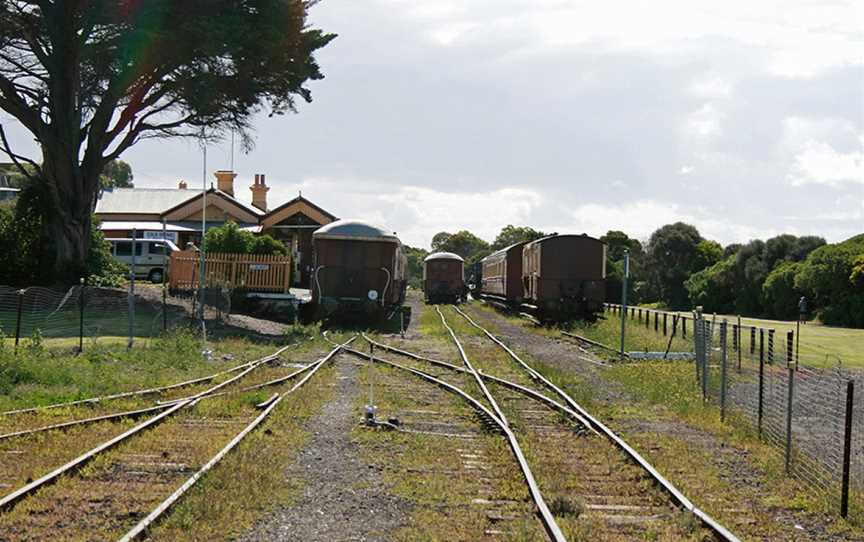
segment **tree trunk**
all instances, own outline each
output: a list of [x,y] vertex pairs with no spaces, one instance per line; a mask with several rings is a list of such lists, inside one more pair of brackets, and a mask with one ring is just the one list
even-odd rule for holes
[[41,263],[48,282],[68,285],[75,284],[88,274],[87,264],[90,248],[93,203],[98,179],[84,179],[83,171],[78,162],[77,153],[65,152],[63,148],[49,149],[43,145],[43,154],[44,196],[42,204],[42,231],[44,242]]

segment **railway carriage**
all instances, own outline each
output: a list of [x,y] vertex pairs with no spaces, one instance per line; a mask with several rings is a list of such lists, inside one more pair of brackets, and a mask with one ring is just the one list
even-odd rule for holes
[[526,244],[522,251],[522,278],[523,294],[522,307],[534,313],[540,318],[559,320],[575,317],[593,319],[601,311],[605,300],[606,276],[606,245],[601,241],[583,234],[579,235],[553,235]]
[[464,275],[464,259],[457,254],[446,252],[438,252],[429,255],[424,259],[423,270],[423,291],[427,303],[457,303],[465,300],[467,293]]
[[407,261],[401,242],[395,234],[359,220],[339,220],[319,228],[313,233],[312,306],[315,317],[319,319],[338,317],[366,319],[370,320],[388,317],[404,303],[407,280]]
[[507,247],[492,254],[481,260],[481,269],[480,292],[481,296],[500,304],[508,304],[518,306],[521,302],[522,296],[522,249],[526,242],[520,242]]

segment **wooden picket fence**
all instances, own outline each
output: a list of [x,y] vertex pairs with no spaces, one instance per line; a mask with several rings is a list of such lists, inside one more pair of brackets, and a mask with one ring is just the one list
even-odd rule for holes
[[[207,253],[205,257],[205,283],[207,287],[222,287],[230,290],[241,289],[252,292],[267,292],[288,293],[290,284],[291,260],[289,256],[219,253]],[[178,251],[171,254],[169,273],[169,282],[171,289],[184,290],[197,290],[200,277],[200,254],[196,251]]]

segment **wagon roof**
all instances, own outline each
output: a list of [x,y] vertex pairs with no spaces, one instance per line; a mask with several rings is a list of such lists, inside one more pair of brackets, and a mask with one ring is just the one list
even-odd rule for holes
[[505,253],[516,247],[524,245],[528,243],[527,241],[521,241],[503,248],[483,258],[481,262],[485,260]]
[[437,252],[431,254],[424,258],[424,262],[434,260],[456,260],[461,262],[465,262],[463,258],[457,254],[449,252]]
[[313,238],[318,239],[348,239],[394,243],[401,243],[396,235],[383,229],[360,220],[348,219],[341,219],[326,225],[316,230],[313,234]]
[[533,241],[527,244],[541,243],[550,239],[567,238],[581,238],[591,240],[599,243],[606,244],[599,239],[589,236],[583,233],[584,234],[555,234],[544,237]]

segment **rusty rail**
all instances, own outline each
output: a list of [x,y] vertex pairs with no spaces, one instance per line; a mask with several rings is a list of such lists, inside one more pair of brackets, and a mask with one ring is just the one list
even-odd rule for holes
[[447,323],[446,319],[437,305],[436,310],[440,316],[442,323],[449,333],[460,354],[463,361],[480,387],[489,402],[499,416],[493,417],[494,421],[499,424],[506,436],[511,449],[519,464],[533,500],[539,511],[543,525],[551,539],[557,542],[564,542],[566,539],[547,505],[519,444],[504,415],[491,393],[486,387],[480,375],[473,366],[464,351],[463,347],[452,329]]
[[[344,343],[337,346],[324,357],[300,371],[307,371],[306,375],[287,391],[270,398],[259,406],[267,408],[249,424],[190,478],[122,537],[118,542],[129,542],[145,534],[149,528],[163,516],[195,484],[271,414],[283,399],[305,385],[319,369],[341,350],[356,339],[356,335]],[[276,380],[284,381],[286,377]]]
[[96,456],[148,428],[159,423],[179,410],[197,403],[200,399],[217,391],[242,378],[289,348],[287,345],[271,355],[253,361],[243,371],[229,379],[190,397],[184,399],[177,403],[169,405],[168,409],[155,416],[150,418],[119,435],[99,445],[52,471],[29,483],[0,499],[0,510],[7,511],[24,498],[55,481],[64,474],[79,469]]
[[633,461],[650,475],[660,487],[672,496],[677,505],[689,511],[722,540],[728,542],[740,542],[736,536],[709,515],[695,506],[691,501],[630,445],[605,425],[591,415],[565,392],[556,386],[525,362],[501,341],[484,328],[475,323],[467,314],[456,308],[470,323],[482,331],[494,342],[504,350],[531,375],[539,378],[542,382],[547,383],[575,410],[579,412],[596,430],[604,434],[610,441],[624,452]]
[[[543,525],[552,540],[556,542],[566,542],[566,539],[561,531],[544,500],[528,464],[512,430],[493,412],[479,401],[460,388],[447,382],[422,371],[385,360],[376,356],[372,356],[373,361],[411,373],[462,397],[473,407],[482,413],[496,424],[507,439],[513,453],[521,469],[530,493],[539,511]],[[351,349],[349,352],[366,359],[371,359],[368,354]]]

